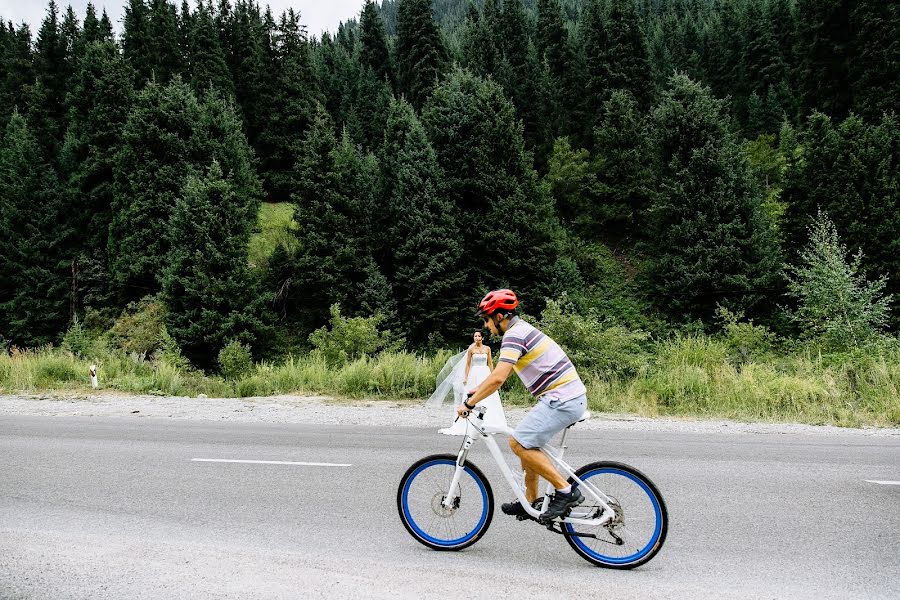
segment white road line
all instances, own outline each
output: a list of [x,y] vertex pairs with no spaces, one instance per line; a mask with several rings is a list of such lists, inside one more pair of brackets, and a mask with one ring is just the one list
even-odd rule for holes
[[305,466],[328,467],[349,467],[353,464],[326,463],[314,462],[275,461],[261,460],[218,459],[198,458],[192,458],[191,462],[205,462],[228,463],[261,464],[294,465]]
[[896,485],[900,486],[900,481],[891,481],[871,480],[865,480],[866,482],[878,484],[883,485]]

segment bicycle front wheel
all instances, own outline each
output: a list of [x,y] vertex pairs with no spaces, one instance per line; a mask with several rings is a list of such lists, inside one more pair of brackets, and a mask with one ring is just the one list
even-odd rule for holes
[[[617,569],[630,569],[645,563],[658,553],[666,538],[668,526],[667,510],[661,495],[653,483],[637,469],[617,462],[596,462],[584,466],[576,472],[580,479],[591,484],[610,498],[608,502],[615,512],[614,518],[603,526],[589,527],[564,523],[563,533],[571,547],[581,556],[595,565]],[[591,518],[598,516],[601,508],[586,491],[582,490],[587,499],[573,511],[572,517]]]
[[427,456],[413,464],[404,475],[399,485],[397,501],[401,520],[408,531],[417,541],[435,550],[460,550],[475,543],[489,527],[493,513],[493,497],[491,488],[485,476],[473,463],[466,462],[462,476],[453,493],[455,499],[448,508],[443,505],[455,472],[457,456],[448,454]]

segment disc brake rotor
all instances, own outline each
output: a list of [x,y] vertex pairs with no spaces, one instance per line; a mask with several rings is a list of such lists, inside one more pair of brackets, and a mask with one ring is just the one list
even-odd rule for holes
[[448,507],[443,504],[446,497],[443,493],[439,492],[433,496],[431,503],[432,509],[435,515],[445,518],[453,515],[459,507],[461,500],[459,496],[456,496],[450,506]]

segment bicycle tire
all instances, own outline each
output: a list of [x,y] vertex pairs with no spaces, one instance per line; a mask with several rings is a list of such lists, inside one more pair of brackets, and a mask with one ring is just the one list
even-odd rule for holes
[[[613,543],[614,537],[608,534],[609,526],[601,526],[592,531],[586,531],[584,527],[563,523],[562,530],[567,542],[578,554],[591,563],[605,568],[618,569],[631,569],[646,563],[660,551],[666,539],[668,528],[668,519],[666,506],[660,492],[648,477],[636,469],[626,464],[609,461],[589,463],[577,470],[576,474],[580,479],[588,481],[594,478],[612,479],[596,486],[602,491],[615,498],[615,492],[624,495],[626,491],[635,498],[629,501],[631,506],[624,506],[622,521],[619,529],[613,529],[620,538],[628,522],[635,520],[634,511],[647,502],[652,510],[653,516],[652,530],[645,541],[636,543],[636,551],[619,556],[604,553],[591,547],[591,538],[579,537],[574,533],[592,533],[596,535],[607,535],[612,541],[600,539],[600,545],[609,544],[613,547],[620,547]],[[584,503],[579,509],[585,509]],[[607,533],[602,532],[607,527]]]
[[[482,537],[491,524],[494,506],[492,490],[486,476],[472,463],[467,461],[464,466],[464,473],[458,485],[460,504],[449,511],[441,507],[440,503],[449,486],[457,459],[456,455],[446,454],[438,454],[425,457],[413,464],[402,477],[398,489],[397,502],[400,518],[408,532],[419,542],[432,549],[442,551],[458,551],[472,545]],[[457,535],[452,525],[448,526],[448,521],[456,517],[458,512],[463,507],[475,506],[473,525],[464,524],[462,533]],[[434,482],[424,481],[425,494],[417,493],[415,499],[410,497],[417,478],[436,477]],[[447,530],[446,534],[439,532],[438,527]],[[473,493],[468,493],[473,483],[474,487]],[[426,498],[428,510],[423,510]],[[429,523],[424,519],[426,515],[430,517]],[[445,483],[444,488],[439,487],[441,482]]]

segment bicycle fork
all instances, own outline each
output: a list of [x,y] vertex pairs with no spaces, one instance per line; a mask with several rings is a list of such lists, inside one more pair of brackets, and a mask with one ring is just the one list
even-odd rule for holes
[[456,467],[447,493],[442,502],[443,508],[449,508],[453,505],[457,495],[456,491],[463,472],[468,453],[474,442],[474,438],[467,432],[465,438],[457,456]]

